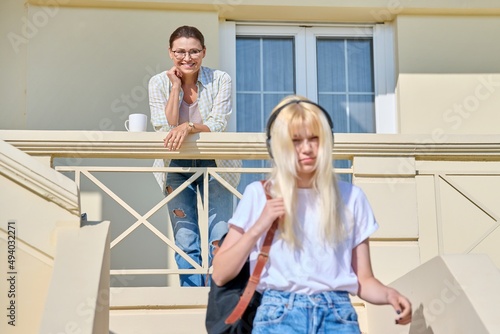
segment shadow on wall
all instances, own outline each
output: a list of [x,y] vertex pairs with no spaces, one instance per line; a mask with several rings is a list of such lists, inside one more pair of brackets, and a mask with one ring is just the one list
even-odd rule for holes
[[418,308],[419,309],[415,309],[412,315],[412,321],[410,325],[409,334],[434,334],[434,332],[431,327],[429,327],[426,321],[424,314],[424,308],[423,304],[420,304]]
[[450,254],[436,256],[395,281],[389,285],[405,294],[412,302],[414,310],[412,322],[407,329],[379,319],[391,319],[393,312],[393,308],[367,305],[368,326],[373,333],[388,334],[429,334],[470,333],[479,334],[500,333],[500,319],[498,315],[500,296],[500,273],[487,254]]

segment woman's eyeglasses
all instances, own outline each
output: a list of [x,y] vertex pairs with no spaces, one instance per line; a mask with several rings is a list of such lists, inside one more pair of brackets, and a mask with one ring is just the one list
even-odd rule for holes
[[189,54],[190,58],[195,59],[199,58],[203,49],[199,50],[200,49],[193,49],[188,51],[182,50],[176,50],[171,52],[173,52],[176,59],[184,59],[187,54]]

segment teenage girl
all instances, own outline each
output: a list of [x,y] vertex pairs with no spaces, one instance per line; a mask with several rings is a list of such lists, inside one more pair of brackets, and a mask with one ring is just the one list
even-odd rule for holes
[[[273,111],[267,125],[268,145],[274,165],[270,178],[264,184],[257,182],[248,185],[234,215],[229,221],[229,233],[213,261],[213,280],[218,285],[223,285],[237,275],[249,256],[252,271],[265,235],[275,219],[279,218],[279,227],[275,234],[267,265],[263,272],[257,289],[263,296],[254,320],[252,333],[262,334],[305,333],[360,333],[357,315],[350,301],[349,295],[356,295],[367,302],[380,305],[389,304],[393,306],[397,324],[407,324],[411,322],[412,309],[409,300],[394,289],[383,284],[373,276],[369,250],[369,236],[377,230],[378,226],[368,201],[361,189],[349,183],[337,181],[332,166],[333,124],[327,112],[320,106],[302,97],[292,95],[282,100]],[[273,199],[267,200],[265,192],[269,193]]]

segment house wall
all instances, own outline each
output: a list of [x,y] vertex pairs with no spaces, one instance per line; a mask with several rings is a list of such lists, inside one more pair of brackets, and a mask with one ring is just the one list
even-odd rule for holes
[[[5,0],[0,2],[0,37],[0,71],[2,75],[0,82],[0,120],[0,128],[5,129],[26,129],[26,59],[27,49],[23,41],[27,39],[22,37],[21,26],[26,17],[28,11],[23,2],[18,0]],[[13,39],[18,47],[13,47],[10,39]]]
[[[192,12],[186,15],[181,12],[158,10],[136,10],[99,8],[47,7],[29,6],[27,17],[29,21],[36,23],[39,17],[46,17],[46,24],[40,24],[37,32],[22,49],[27,49],[26,70],[27,91],[26,100],[26,129],[69,130],[125,130],[123,123],[131,112],[149,113],[147,86],[149,79],[155,74],[170,68],[171,64],[168,54],[168,39],[172,31],[180,25],[189,24],[198,26],[205,34],[208,52],[204,64],[208,66],[216,66],[218,57],[218,19],[216,13]],[[13,128],[20,124],[12,122],[9,127]]]
[[500,64],[496,59],[500,46],[494,42],[500,31],[500,15],[487,1],[468,1],[460,7],[441,0],[429,5],[413,1],[366,1],[353,4],[343,1],[314,1],[306,3],[291,1],[276,1],[271,4],[266,1],[201,1],[190,3],[163,0],[155,3],[145,3],[134,1],[107,1],[31,0],[26,4],[19,0],[4,0],[0,5],[0,34],[6,37],[0,40],[0,65],[3,75],[0,85],[0,129],[124,130],[123,123],[129,113],[138,112],[149,113],[146,87],[149,77],[172,66],[166,50],[168,38],[173,29],[182,24],[196,25],[205,33],[208,52],[203,64],[215,67],[219,66],[219,19],[260,21],[259,20],[333,23],[352,22],[369,23],[395,21],[395,41],[399,133],[430,133],[436,141],[445,133],[469,133],[482,134],[497,133],[496,125],[500,117],[495,108],[500,102]]
[[398,106],[400,121],[400,133],[432,134],[435,140],[443,139],[444,134],[497,134],[500,117],[498,110],[500,103],[500,63],[497,58],[500,51],[500,45],[493,42],[500,32],[500,17],[458,16],[411,16],[401,15],[396,18],[396,46],[398,63],[397,68],[398,75],[397,88]]

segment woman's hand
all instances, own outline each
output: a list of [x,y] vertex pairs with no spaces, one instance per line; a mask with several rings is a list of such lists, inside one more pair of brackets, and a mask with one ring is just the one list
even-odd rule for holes
[[172,86],[176,86],[176,87],[180,88],[182,83],[181,82],[182,72],[175,66],[174,66],[171,68],[166,72],[167,76],[172,84]]
[[189,133],[190,133],[191,129],[188,122],[185,122],[176,127],[171,129],[168,133],[164,140],[164,145],[169,151],[173,151],[178,150]]

